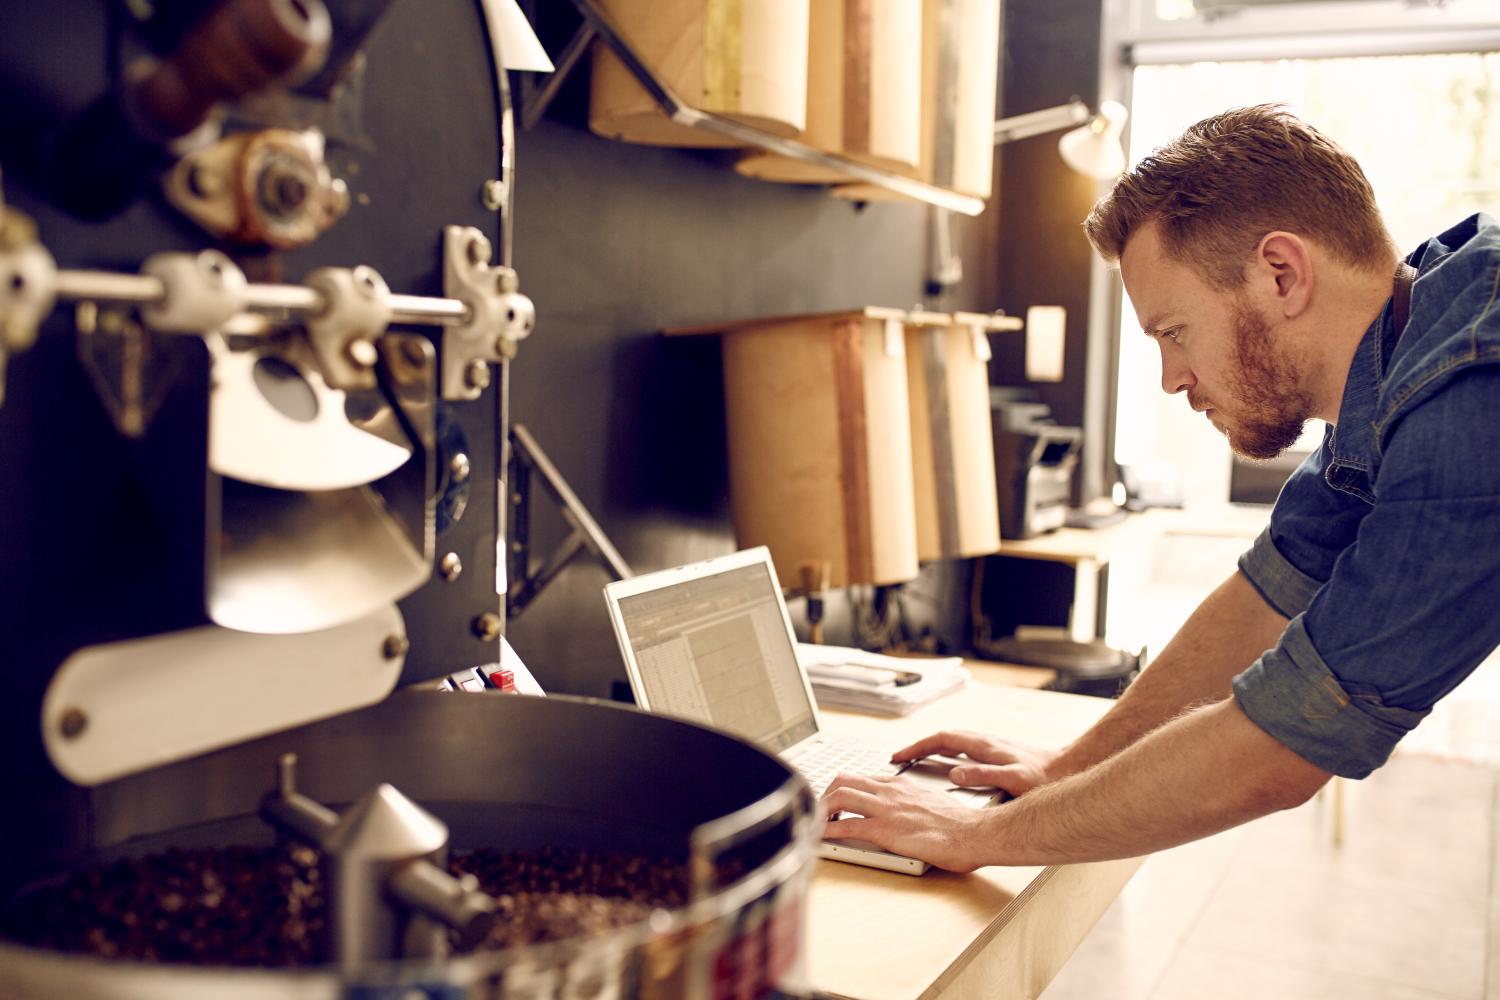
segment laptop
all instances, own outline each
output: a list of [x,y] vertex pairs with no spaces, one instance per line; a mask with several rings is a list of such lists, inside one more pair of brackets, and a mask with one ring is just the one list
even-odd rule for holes
[[[808,676],[796,658],[795,636],[768,549],[762,546],[709,560],[611,583],[605,587],[605,598],[635,699],[640,708],[724,729],[775,754],[802,773],[819,796],[837,773],[892,774],[908,772],[913,780],[928,781],[970,806],[981,807],[998,799],[997,791],[957,788],[946,779],[947,767],[891,765],[889,751],[823,732]],[[909,874],[923,874],[930,865],[859,841],[823,841],[821,856]]]

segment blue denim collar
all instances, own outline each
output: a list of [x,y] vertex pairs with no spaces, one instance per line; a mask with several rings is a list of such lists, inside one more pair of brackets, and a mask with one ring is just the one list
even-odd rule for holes
[[1383,376],[1382,335],[1390,309],[1389,303],[1362,336],[1351,362],[1332,442],[1333,460],[1330,469],[1341,467],[1367,472],[1374,467],[1376,444],[1375,421]]

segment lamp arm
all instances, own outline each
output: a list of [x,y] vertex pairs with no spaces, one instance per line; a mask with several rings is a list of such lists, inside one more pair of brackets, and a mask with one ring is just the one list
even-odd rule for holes
[[1085,102],[1076,98],[1069,103],[996,120],[993,127],[994,141],[996,145],[1041,134],[1088,121],[1093,114]]

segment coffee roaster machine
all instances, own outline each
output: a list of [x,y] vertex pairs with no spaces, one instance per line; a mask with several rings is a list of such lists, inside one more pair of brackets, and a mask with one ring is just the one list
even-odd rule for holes
[[[0,939],[0,997],[327,997],[762,996],[798,984],[802,904],[817,828],[807,787],[773,757],[713,731],[581,699],[472,696],[424,690],[452,672],[498,661],[505,623],[509,368],[535,319],[510,258],[514,146],[503,40],[520,12],[508,0],[60,0],[0,10],[0,525],[0,789],[6,795],[0,901],[78,867],[182,845],[302,842],[317,848],[329,890],[329,964],[292,971],[164,964],[80,956]],[[499,916],[494,898],[442,867],[450,847],[536,848],[561,844],[682,855],[693,877],[687,901],[606,933],[456,956],[452,944],[480,938]],[[652,780],[670,762],[678,781]]]

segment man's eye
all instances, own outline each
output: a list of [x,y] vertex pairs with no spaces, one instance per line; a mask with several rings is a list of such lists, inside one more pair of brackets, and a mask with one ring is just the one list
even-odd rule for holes
[[1160,336],[1175,343],[1180,343],[1181,328],[1172,328],[1162,332]]

